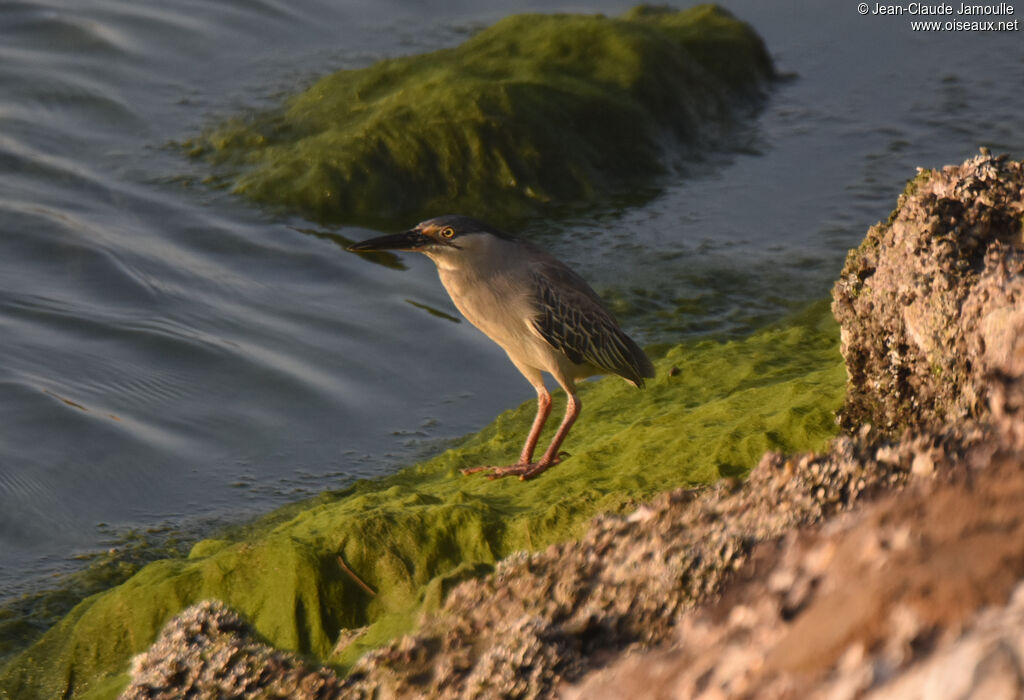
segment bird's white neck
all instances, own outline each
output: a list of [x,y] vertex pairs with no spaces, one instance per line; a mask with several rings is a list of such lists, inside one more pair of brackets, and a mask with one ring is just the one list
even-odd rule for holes
[[455,271],[462,267],[459,260],[455,259],[449,255],[435,253],[424,250],[424,254],[433,261],[439,270],[448,271]]

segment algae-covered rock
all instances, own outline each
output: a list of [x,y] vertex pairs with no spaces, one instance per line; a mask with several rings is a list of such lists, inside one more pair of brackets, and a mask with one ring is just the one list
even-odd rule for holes
[[2,670],[0,690],[16,698],[111,697],[127,681],[128,659],[146,649],[171,617],[201,600],[218,599],[244,616],[270,645],[347,668],[367,651],[411,630],[421,613],[439,608],[449,590],[515,552],[538,549],[582,535],[594,514],[622,510],[667,489],[746,474],[768,449],[797,450],[821,447],[835,429],[833,413],[842,400],[844,373],[837,348],[838,331],[823,302],[788,324],[727,344],[705,341],[671,348],[655,363],[659,374],[642,393],[615,378],[581,384],[580,395],[588,409],[565,446],[573,454],[542,478],[526,482],[467,478],[457,474],[460,467],[492,462],[514,449],[533,418],[533,402],[507,413],[457,448],[391,477],[364,482],[273,517],[239,540],[222,539],[196,545],[189,558],[153,562],[119,587],[81,602],[67,617]]
[[888,221],[872,227],[860,247],[852,251],[834,288],[833,311],[842,328],[842,351],[849,371],[848,396],[841,416],[848,429],[867,421],[888,434],[932,422],[976,416],[987,410],[986,381],[991,372],[1024,373],[1024,184],[1022,163],[983,154],[960,165],[923,171],[909,183]]
[[584,201],[631,187],[662,171],[672,143],[695,144],[724,130],[740,104],[759,94],[773,68],[761,40],[751,28],[716,6],[704,5],[684,11],[639,7],[616,19],[598,15],[511,15],[454,48],[421,55],[384,60],[364,69],[339,71],[320,80],[279,110],[231,121],[186,145],[215,164],[233,190],[257,201],[283,207],[316,219],[396,223],[453,211],[481,214],[496,222],[527,214],[550,204]]

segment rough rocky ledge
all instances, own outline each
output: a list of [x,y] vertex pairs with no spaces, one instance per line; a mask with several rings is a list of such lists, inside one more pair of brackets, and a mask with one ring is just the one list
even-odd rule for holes
[[172,621],[152,649],[136,659],[127,698],[218,697],[229,687],[233,697],[546,697],[811,697],[1019,697],[1024,687],[1024,216],[1024,172],[1020,163],[983,154],[959,166],[922,172],[909,184],[890,220],[871,229],[863,245],[852,253],[835,288],[833,312],[841,324],[851,386],[842,418],[847,429],[824,454],[767,454],[745,483],[726,480],[711,490],[670,492],[626,517],[598,517],[582,540],[504,560],[489,577],[461,583],[415,632],[363,657],[345,680],[263,645],[243,622],[214,602],[197,606]]

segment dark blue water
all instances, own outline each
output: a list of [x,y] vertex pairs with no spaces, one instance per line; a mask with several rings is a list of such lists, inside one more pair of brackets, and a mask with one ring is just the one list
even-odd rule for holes
[[[429,261],[409,256],[404,270],[385,268],[344,252],[327,233],[358,239],[376,232],[326,229],[313,222],[271,214],[201,183],[207,171],[172,145],[225,117],[268,106],[330,70],[363,66],[381,57],[448,46],[506,14],[524,10],[621,12],[631,3],[285,1],[0,1],[0,598],[27,590],[127,529],[163,526],[197,532],[363,477],[389,472],[482,425],[502,410],[532,397],[532,391],[496,348],[471,327],[432,315],[410,301],[454,314]],[[912,33],[906,17],[860,17],[854,2],[741,1],[728,6],[762,33],[781,70],[797,76],[778,85],[763,111],[734,134],[735,148],[704,154],[645,205],[621,211],[605,209],[533,225],[531,234],[579,269],[614,303],[630,332],[647,341],[741,333],[827,292],[848,248],[857,244],[870,224],[885,217],[915,167],[960,162],[982,146],[1024,155],[1024,35],[1009,33]]]

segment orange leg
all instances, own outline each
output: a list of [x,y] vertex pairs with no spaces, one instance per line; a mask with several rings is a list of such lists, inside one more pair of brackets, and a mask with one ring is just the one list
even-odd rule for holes
[[463,469],[462,474],[469,474],[481,471],[487,471],[489,480],[517,474],[521,480],[532,479],[560,461],[559,449],[581,411],[581,403],[575,392],[567,391],[568,398],[565,415],[555,435],[541,459],[536,462],[531,461],[537,440],[550,411],[550,397],[546,392],[538,397],[538,412],[518,463],[510,466],[486,466]]
[[550,414],[551,406],[552,402],[550,394],[545,390],[542,392],[538,392],[538,409],[528,437],[524,445],[518,464],[525,465],[531,462],[539,437],[546,422]]

